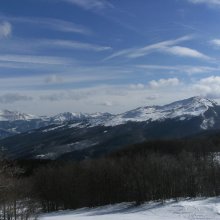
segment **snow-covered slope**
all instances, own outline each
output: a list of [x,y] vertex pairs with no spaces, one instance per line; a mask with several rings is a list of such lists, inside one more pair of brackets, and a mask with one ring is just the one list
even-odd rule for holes
[[22,113],[15,111],[3,110],[1,111],[0,112],[0,121],[9,121],[24,120],[29,120],[35,119],[39,118],[33,115]]
[[3,138],[11,136],[25,132],[47,126],[50,124],[50,119],[46,117],[40,117],[29,114],[22,113],[15,111],[3,110],[1,111],[0,109],[0,139]]
[[[1,138],[44,127],[46,128],[42,131],[45,133],[62,128],[92,128],[97,126],[112,127],[125,124],[128,122],[144,122],[148,123],[157,121],[158,122],[162,122],[168,119],[174,119],[178,121],[185,121],[197,116],[201,116],[200,128],[204,130],[215,127],[220,114],[220,108],[214,101],[200,97],[191,97],[193,98],[186,99],[162,106],[148,106],[142,107],[120,114],[115,115],[108,113],[95,113],[91,114],[83,113],[77,113],[67,112],[56,115],[52,117],[39,117],[28,114],[5,110],[0,111],[0,128],[7,132],[2,135],[0,133],[0,138]],[[205,114],[210,110],[211,110],[211,114]],[[48,128],[45,126],[52,126]]]
[[52,213],[40,216],[39,220],[73,220],[71,219],[80,220],[143,220],[220,220],[220,198],[209,198],[207,199],[188,199],[177,202],[173,200],[166,201],[164,205],[158,202],[150,202],[145,204],[141,206],[135,206],[131,204],[126,203],[101,207],[92,209],[87,208],[81,209],[74,211],[67,211],[55,213]]
[[79,113],[65,112],[66,113],[61,113],[51,118],[52,121],[59,123],[63,123],[69,121],[78,120],[82,120],[88,117],[88,114]]
[[14,121],[19,120],[46,119],[54,123],[59,124],[72,121],[75,123],[86,121],[91,124],[91,126],[101,125],[108,126],[113,126],[125,123],[129,121],[137,122],[148,121],[161,121],[167,119],[179,118],[181,120],[191,117],[202,115],[210,108],[214,108],[217,104],[217,103],[211,100],[200,97],[194,97],[172,103],[167,105],[161,106],[147,106],[138,108],[121,114],[115,115],[108,113],[95,113],[91,114],[83,113],[75,113],[69,112],[61,113],[52,117],[45,118],[39,117],[33,115],[10,111],[6,110],[0,111],[0,121]]
[[101,113],[99,112],[91,114],[83,113],[65,112],[66,113],[61,113],[52,117],[51,116],[51,121],[57,123],[63,123],[72,121],[74,122],[87,121],[93,124],[97,124],[100,123],[100,124],[107,118],[114,116],[109,113]]
[[[68,112],[56,115],[50,119],[55,123],[73,122],[73,126],[77,125],[83,126],[78,122],[84,122],[84,125],[88,125],[92,127],[100,125],[103,126],[115,126],[126,123],[130,121],[134,122],[153,121],[163,121],[167,119],[173,119],[175,118],[181,120],[185,120],[197,116],[203,116],[206,111],[217,106],[217,103],[212,100],[200,97],[194,97],[176,102],[162,106],[148,106],[142,107],[120,114],[114,115],[107,113],[96,113],[92,114],[80,113],[72,113]],[[200,126],[204,129],[212,125],[215,122],[211,119],[206,119],[204,116],[204,123]]]
[[161,106],[151,106],[141,107],[134,110],[123,113],[116,116],[105,122],[104,125],[109,126],[113,126],[126,123],[126,122],[131,121],[135,122],[150,121],[162,121],[166,119],[170,119],[179,118],[179,120],[184,120],[192,117],[199,116],[203,116],[206,111],[210,108],[216,107],[217,103],[211,100],[200,97],[193,97],[191,98],[175,102],[172,103],[167,105]]
[[[110,153],[125,146],[143,142],[147,140],[156,139],[165,139],[180,138],[195,135],[205,130],[210,131],[220,129],[220,107],[214,101],[198,97],[188,99],[161,106],[151,106],[143,107],[117,115],[113,115],[106,113],[84,114],[67,113],[61,114],[44,121],[38,120],[22,121],[22,123],[10,122],[10,126],[5,127],[3,131],[13,131],[12,135],[16,133],[20,135],[0,140],[0,145],[5,147],[10,158],[36,158],[40,155],[49,155],[51,159],[67,158],[78,159],[90,158]],[[3,139],[8,134],[3,132]],[[1,127],[6,125],[2,122],[0,122]]]

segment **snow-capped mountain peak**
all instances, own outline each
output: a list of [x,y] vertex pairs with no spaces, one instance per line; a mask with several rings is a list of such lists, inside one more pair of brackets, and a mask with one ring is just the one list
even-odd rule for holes
[[52,117],[52,119],[51,117],[52,121],[59,123],[68,122],[66,121],[80,120],[85,119],[87,116],[87,114],[79,113],[67,112],[63,112],[65,113],[61,113]]
[[[82,159],[94,155],[99,155],[100,152],[107,152],[122,146],[133,144],[147,140],[158,138],[178,138],[185,137],[200,133],[203,130],[220,129],[220,107],[214,101],[200,97],[193,97],[161,106],[148,106],[142,107],[120,114],[114,115],[107,113],[97,113],[91,114],[66,112],[52,117],[48,117],[48,120],[10,121],[9,123],[1,122],[2,134],[0,130],[1,138],[9,137],[15,134],[23,133],[27,141],[22,142],[23,139],[19,137],[20,143],[16,143],[16,138],[7,138],[0,142],[2,146],[7,147],[9,153],[16,158],[19,156],[26,157],[39,158],[39,154],[45,158],[55,159],[68,154],[72,158],[78,158],[79,154]],[[7,116],[12,120],[16,118]],[[4,115],[10,115],[7,111]],[[29,119],[34,117],[26,117]],[[20,116],[19,119],[24,118]]]
[[216,102],[210,99],[205,98],[198,96],[194,96],[196,97],[193,97],[186,99],[174,102],[170,104],[164,105],[164,107],[172,108],[173,106],[173,108],[184,107],[190,107],[194,108],[201,107],[205,107],[207,108],[216,106],[217,104]]
[[110,113],[102,113],[98,112],[90,114],[86,113],[78,113],[70,112],[66,112],[64,113],[63,113],[56,115],[51,118],[52,121],[56,123],[61,123],[73,121],[73,122],[84,121],[86,120],[91,122],[92,121],[104,119],[104,118],[112,116]]
[[11,121],[26,120],[31,120],[39,118],[35,116],[30,114],[21,113],[16,111],[2,110],[0,112],[0,121]]
[[192,117],[203,115],[209,108],[214,108],[217,104],[215,101],[208,99],[200,97],[193,97],[191,98],[174,102],[173,103],[162,106],[151,106],[141,107],[118,115],[105,123],[105,125],[110,126],[115,126],[121,124],[123,124],[129,121],[137,122],[148,121],[161,121],[167,119],[171,119],[178,118],[181,120],[183,120],[187,118]]
[[[16,111],[12,111],[6,110],[0,111],[0,121],[9,121],[9,122],[21,120],[24,121],[30,121],[34,119],[38,119],[49,123],[46,124],[60,124],[68,122],[68,123],[77,124],[88,126],[92,127],[97,126],[114,126],[126,123],[130,121],[133,122],[137,122],[162,121],[168,119],[172,119],[176,118],[180,120],[185,120],[185,119],[197,116],[203,116],[206,111],[211,108],[213,108],[218,105],[215,101],[201,97],[196,96],[188,99],[178,101],[162,106],[147,106],[138,108],[121,114],[113,115],[109,113],[101,113],[99,112],[91,114],[85,113],[79,113],[67,112],[61,113],[52,117],[37,117],[33,115],[21,113]],[[206,117],[203,119],[207,121]]]

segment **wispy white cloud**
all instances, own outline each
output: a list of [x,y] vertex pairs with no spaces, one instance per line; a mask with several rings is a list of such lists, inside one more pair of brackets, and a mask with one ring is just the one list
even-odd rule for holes
[[160,51],[170,54],[176,55],[179,56],[195,58],[202,59],[210,60],[212,59],[208,56],[194,49],[189,48],[180,46],[174,46],[170,47],[167,47],[163,48],[162,47]]
[[107,1],[109,0],[60,0],[62,1],[76,5],[86,10],[102,10],[108,8],[113,8],[113,5],[109,2]]
[[64,80],[62,77],[54,74],[55,75],[51,75],[45,78],[45,82],[49,84],[53,84],[62,83]]
[[10,36],[12,32],[12,26],[9,22],[5,21],[1,22],[0,23],[0,38],[5,38]]
[[6,40],[0,42],[0,49],[1,53],[5,53],[7,54],[11,53],[16,54],[25,54],[42,53],[42,51],[44,51],[48,52],[49,49],[52,54],[53,52],[54,51],[61,50],[65,52],[75,51],[76,50],[81,51],[92,52],[96,52],[111,51],[112,49],[110,46],[106,45],[101,45],[88,42],[84,42],[71,40],[57,39],[47,39],[43,38],[33,39],[31,41],[27,41],[26,39],[17,38],[13,37],[15,38],[4,39]]
[[6,93],[8,94],[4,94],[0,96],[0,103],[5,104],[11,104],[16,102],[25,101],[31,101],[33,98],[30,96],[20,94],[16,93]]
[[59,102],[63,100],[78,101],[87,99],[90,96],[94,94],[94,91],[78,90],[79,91],[73,90],[68,90],[70,91],[55,92],[44,95],[42,95],[39,97],[40,99],[41,100],[53,102]]
[[154,89],[163,88],[165,87],[176,86],[180,85],[180,80],[177,78],[167,78],[169,79],[165,79],[153,80],[149,82],[149,86]]
[[137,65],[138,68],[149,70],[160,70],[171,71],[173,73],[185,73],[191,75],[191,74],[208,73],[219,71],[220,71],[220,69],[219,67],[203,66],[197,66],[179,65],[168,66],[160,65]]
[[35,25],[39,26],[41,28],[48,29],[61,32],[78,33],[78,34],[89,35],[93,32],[92,31],[86,27],[83,26],[72,22],[59,19],[51,18],[44,17],[46,18],[40,17],[16,17],[10,16],[0,15],[0,19],[4,19],[10,21],[8,22],[24,23],[28,24]]
[[211,44],[215,46],[220,47],[220,39],[214,39],[210,41],[210,45]]
[[111,107],[113,106],[113,102],[109,101],[105,101],[103,102],[97,104],[104,106]]
[[[77,67],[76,65],[76,69],[78,68],[81,70],[71,71],[69,73],[63,72],[57,73],[59,72],[49,73],[39,72],[38,74],[26,76],[12,77],[5,77],[1,78],[1,73],[0,76],[0,89],[1,91],[9,89],[12,90],[24,90],[22,89],[31,90],[50,90],[54,85],[61,86],[61,88],[65,88],[73,84],[77,85],[79,83],[85,83],[86,87],[89,87],[88,83],[100,84],[106,81],[113,80],[117,81],[124,78],[124,76],[119,74],[116,69],[114,73],[112,69],[100,69],[93,67],[91,67],[89,72],[87,72],[87,69],[83,69],[83,67]],[[84,88],[83,84],[82,86],[76,86]]]
[[84,50],[97,51],[97,52],[102,51],[111,50],[112,48],[108,46],[102,46],[94,44],[87,43],[75,41],[63,40],[41,40],[37,42],[36,43],[36,47],[37,45],[39,46],[52,47],[57,48],[74,49]]
[[146,96],[145,99],[150,101],[157,100],[160,96],[157,94],[151,94],[153,95]]
[[9,55],[4,55],[0,54],[0,61],[12,62],[21,63],[41,64],[55,65],[58,64],[58,65],[63,64],[68,64],[73,62],[70,59],[61,57],[45,56],[41,56],[23,55],[13,55],[15,54]]
[[[23,60],[18,60],[16,59],[18,55],[16,54],[17,55],[10,54],[11,57],[12,55],[14,59],[10,59],[2,58],[6,61],[4,61],[0,59],[0,63],[1,73],[12,70],[13,71],[17,71],[21,73],[27,73],[28,71],[32,72],[32,71],[36,72],[37,71],[43,73],[47,73],[62,72],[62,71],[66,72],[70,67],[71,71],[76,65],[76,61],[73,60],[68,58],[63,58],[61,57],[56,63],[56,60],[51,61],[53,57],[43,56],[30,56],[34,59],[40,57],[44,58],[48,58],[50,59],[46,61],[36,60],[32,61],[26,60],[26,55],[21,55],[22,58],[23,56]],[[58,59],[58,56],[54,58]],[[24,74],[19,74],[22,76]]]
[[[67,91],[62,90],[61,92],[48,90],[43,93],[35,93],[34,97],[40,97],[38,103],[41,103],[41,109],[37,111],[44,113],[49,111],[55,113],[66,111],[66,109],[77,112],[80,111],[93,113],[92,112],[102,111],[101,112],[109,111],[113,113],[118,113],[133,109],[137,107],[151,105],[168,103],[172,101],[191,96],[196,95],[190,91],[186,92],[184,85],[180,84],[177,91],[176,86],[164,86],[158,87],[154,89],[148,86],[142,89],[131,89],[129,85],[117,85],[119,86],[109,85],[96,86],[89,88],[74,89]],[[31,104],[27,109],[32,109],[31,114],[38,110],[30,107],[32,107]],[[112,104],[111,108],[108,107]],[[88,104],[90,107],[88,110]]]
[[119,51],[115,53],[114,53],[105,59],[106,60],[112,59],[117,57],[124,56],[130,58],[135,58],[147,55],[148,54],[158,50],[165,47],[175,45],[175,44],[190,40],[193,37],[189,36],[186,36],[172,40],[164,41],[157,43],[145,46],[146,47],[138,48],[130,48]]
[[132,89],[141,89],[145,88],[145,85],[141,83],[137,83],[139,84],[131,84],[130,87]]
[[220,98],[220,77],[218,76],[211,76],[209,77],[203,78],[198,81],[199,82],[194,83],[193,88],[198,93],[199,93],[204,96],[211,98]]
[[187,0],[190,2],[194,4],[205,4],[211,6],[220,6],[220,0]]
[[192,40],[192,36],[185,36],[183,37],[172,40],[164,41],[146,46],[141,48],[132,48],[119,51],[111,55],[104,59],[105,61],[108,60],[118,57],[135,58],[142,57],[155,52],[164,53],[180,56],[187,57],[202,59],[211,59],[206,55],[194,49],[189,48],[176,45],[182,42]]
[[[15,109],[36,114],[54,114],[65,111],[84,112],[91,112],[89,113],[100,111],[102,112],[109,111],[113,113],[119,113],[142,106],[146,106],[171,103],[170,102],[181,99],[197,95],[206,95],[207,97],[214,94],[213,92],[206,93],[202,93],[202,88],[196,88],[196,85],[207,84],[207,78],[196,81],[186,81],[188,82],[181,81],[177,78],[169,78],[167,79],[163,78],[151,83],[153,87],[147,84],[142,88],[137,87],[132,89],[129,85],[103,85],[91,87],[70,89],[70,90],[64,89],[58,90],[54,89],[44,90],[27,90],[29,91],[22,90],[22,94],[29,94],[27,95],[33,99],[29,101],[23,101],[7,104],[9,105],[4,104],[5,108]],[[217,80],[216,85],[216,93],[217,95],[220,87],[218,86],[220,82],[218,78],[211,78],[209,81],[209,88],[211,88],[213,81]],[[4,90],[0,92],[7,94]],[[12,91],[8,93],[17,93]],[[5,83],[0,82],[1,85]],[[14,82],[18,84],[18,81]],[[90,107],[88,110],[88,104]]]

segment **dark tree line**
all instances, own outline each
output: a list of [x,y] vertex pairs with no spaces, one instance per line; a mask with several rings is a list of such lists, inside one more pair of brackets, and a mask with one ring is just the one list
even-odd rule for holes
[[155,141],[133,146],[130,147],[100,159],[86,160],[78,162],[67,161],[53,162],[31,161],[3,162],[0,165],[0,219],[8,220],[21,219],[27,219],[34,213],[40,210],[47,212],[68,209],[73,209],[83,207],[90,207],[123,202],[136,202],[136,204],[140,204],[146,201],[157,200],[163,201],[170,198],[192,197],[205,196],[216,196],[220,195],[220,165],[218,143],[217,145],[212,142],[203,142],[181,141]]
[[182,152],[177,155],[163,155],[156,153],[140,154],[133,156],[128,156],[112,158],[108,158],[91,161],[86,161],[76,164],[68,163],[61,166],[41,168],[35,174],[33,178],[34,189],[37,193],[37,198],[41,203],[45,211],[52,211],[62,209],[72,209],[88,206],[90,207],[123,202],[135,202],[139,204],[146,201],[155,200],[163,200],[171,198],[206,196],[215,196],[220,195],[220,165],[216,158],[212,153],[202,157],[196,157],[192,152]]
[[37,202],[29,195],[33,195],[33,189],[31,184],[30,179],[24,177],[20,178],[23,172],[24,171],[18,167],[14,162],[1,161],[0,166],[0,220],[17,220],[15,219],[23,220],[28,220],[35,215],[38,207]]

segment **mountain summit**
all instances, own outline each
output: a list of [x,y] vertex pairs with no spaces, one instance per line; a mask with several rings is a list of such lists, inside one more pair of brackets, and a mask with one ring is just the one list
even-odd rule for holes
[[4,137],[10,135],[5,131],[15,131],[20,134],[0,140],[0,145],[6,150],[2,152],[12,158],[27,158],[56,159],[60,158],[81,159],[98,156],[104,154],[109,153],[124,146],[154,139],[180,138],[197,134],[205,130],[209,131],[217,129],[220,129],[220,107],[212,100],[200,97],[193,97],[191,98],[175,102],[162,106],[150,106],[142,107],[116,115],[105,113],[84,114],[82,113],[64,113],[51,117],[40,119],[33,119],[29,117],[20,120],[23,117],[18,117],[19,121],[0,121],[0,126],[6,126],[0,132]]
[[60,123],[74,121],[80,121],[88,119],[92,120],[103,119],[103,121],[99,121],[99,123],[107,126],[112,124],[113,126],[121,123],[125,123],[128,121],[146,121],[150,120],[154,121],[157,120],[161,120],[169,118],[174,118],[182,116],[198,116],[203,114],[210,108],[217,106],[217,104],[215,101],[197,96],[191,98],[179,101],[174,102],[163,106],[147,106],[138,108],[121,114],[113,115],[109,113],[94,113],[90,114],[86,113],[64,112],[51,117],[41,117],[35,116],[30,114],[22,113],[15,111],[4,110],[0,111],[0,121],[26,121],[40,119],[49,121],[52,123]]
[[[197,96],[187,99],[179,101],[174,102],[163,106],[150,106],[140,107],[136,109],[128,111],[124,113],[115,115],[108,113],[95,113],[91,114],[85,113],[79,113],[69,112],[61,113],[51,117],[39,117],[29,114],[21,113],[16,111],[12,111],[6,110],[0,111],[0,131],[4,131],[2,137],[9,136],[15,134],[20,133],[31,130],[36,129],[50,125],[59,125],[67,123],[70,123],[72,127],[84,127],[88,126],[90,127],[103,126],[107,127],[112,125],[112,127],[128,123],[129,122],[146,122],[148,123],[156,121],[164,121],[168,119],[185,120],[193,117],[202,116],[204,119],[200,126],[204,129],[207,129],[208,125],[210,127],[214,122],[212,117],[207,119],[205,115],[206,112],[212,110],[217,114],[214,109],[219,107],[215,101]],[[1,132],[0,133],[0,139],[1,137]]]
[[183,120],[198,116],[204,116],[204,113],[210,109],[214,108],[218,105],[215,101],[201,97],[197,96],[198,97],[194,97],[187,99],[183,100],[174,102],[163,106],[150,106],[140,107],[136,109],[120,114],[114,115],[107,113],[96,113],[92,114],[80,113],[72,113],[68,112],[59,114],[51,118],[51,121],[60,123],[69,122],[76,122],[74,123],[84,122],[84,124],[92,126],[97,126],[99,125],[108,127],[109,126],[115,126],[128,123],[126,122],[142,122],[163,121],[167,119],[178,119]]
[[197,116],[202,115],[211,108],[213,108],[217,106],[216,102],[212,100],[200,97],[193,97],[191,98],[174,102],[173,103],[162,106],[150,106],[142,107],[117,115],[110,120],[105,123],[105,125],[112,126],[123,124],[129,121],[137,122],[150,121],[162,121],[167,119],[171,119],[178,118],[181,120],[188,119],[188,118]]
[[0,111],[0,121],[8,121],[29,120],[37,119],[37,117],[33,115],[22,113],[15,111],[4,110]]

